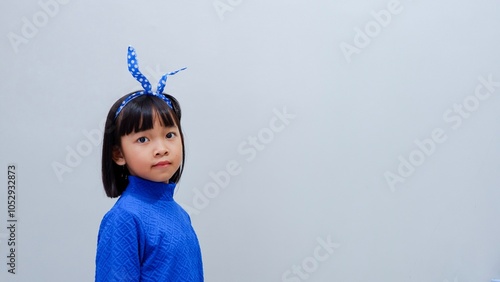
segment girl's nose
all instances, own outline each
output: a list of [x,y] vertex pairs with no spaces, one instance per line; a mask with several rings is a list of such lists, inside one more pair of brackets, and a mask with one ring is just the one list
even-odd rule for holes
[[158,141],[157,144],[155,151],[155,156],[159,156],[168,155],[169,152],[168,147],[163,141]]

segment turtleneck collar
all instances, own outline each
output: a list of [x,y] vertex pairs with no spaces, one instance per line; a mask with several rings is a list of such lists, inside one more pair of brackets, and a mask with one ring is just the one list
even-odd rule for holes
[[164,200],[169,201],[173,200],[173,196],[176,185],[175,183],[170,183],[156,182],[145,179],[135,176],[128,175],[129,183],[124,193],[128,193],[139,196],[154,200]]

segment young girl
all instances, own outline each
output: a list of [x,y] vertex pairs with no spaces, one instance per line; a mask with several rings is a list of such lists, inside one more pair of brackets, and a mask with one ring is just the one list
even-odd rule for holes
[[104,135],[102,162],[102,178],[106,194],[111,198],[120,197],[110,211],[103,217],[98,236],[95,281],[203,281],[203,271],[200,247],[188,214],[173,200],[174,189],[181,176],[184,165],[184,141],[180,122],[181,110],[176,99],[170,95],[162,93],[168,76],[176,73],[180,70],[164,75],[158,84],[157,91],[152,93],[150,82],[139,71],[134,48],[128,47],[128,61],[129,71],[142,85],[144,89],[124,96],[113,105],[108,114]]

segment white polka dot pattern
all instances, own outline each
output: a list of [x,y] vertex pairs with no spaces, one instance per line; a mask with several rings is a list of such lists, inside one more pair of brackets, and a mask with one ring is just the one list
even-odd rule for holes
[[139,68],[136,54],[135,50],[132,46],[128,46],[128,54],[127,58],[128,62],[128,70],[132,75],[142,86],[144,90],[142,91],[138,91],[133,93],[124,100],[119,107],[115,115],[115,119],[119,115],[122,110],[129,102],[138,97],[144,95],[149,95],[156,96],[160,98],[166,102],[170,108],[173,108],[172,104],[170,100],[167,96],[162,93],[166,85],[167,77],[171,75],[174,75],[179,72],[186,69],[186,67],[180,69],[163,75],[157,85],[157,90],[153,93],[151,84],[147,78],[140,72]]

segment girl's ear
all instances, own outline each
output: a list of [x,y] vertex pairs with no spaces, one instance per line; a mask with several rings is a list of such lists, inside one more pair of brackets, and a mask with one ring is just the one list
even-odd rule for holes
[[113,160],[117,165],[122,166],[126,164],[126,162],[124,158],[123,154],[121,150],[118,146],[115,146],[113,149],[113,151],[112,156]]

